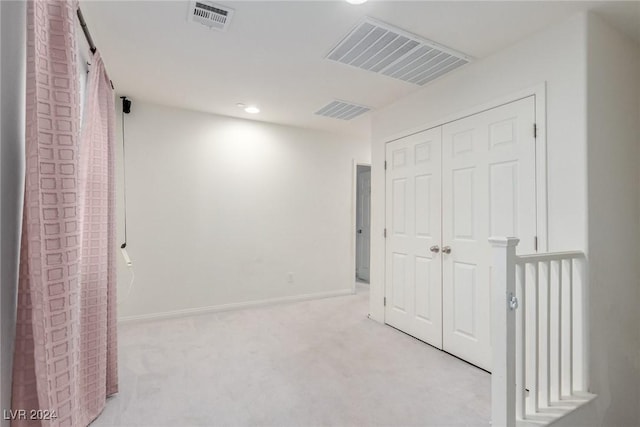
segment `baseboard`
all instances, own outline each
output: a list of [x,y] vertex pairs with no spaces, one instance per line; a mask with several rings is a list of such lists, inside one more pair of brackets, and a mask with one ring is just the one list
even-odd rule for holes
[[349,295],[353,295],[354,292],[352,288],[319,293],[290,296],[261,300],[224,304],[220,305],[179,310],[157,313],[119,317],[118,323],[126,323],[142,321],[168,319],[203,314],[227,311],[240,309],[261,307],[278,304],[343,296]]

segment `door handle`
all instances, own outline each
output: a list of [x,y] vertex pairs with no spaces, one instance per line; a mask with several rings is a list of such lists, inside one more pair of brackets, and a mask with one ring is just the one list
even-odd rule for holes
[[445,254],[450,254],[451,252],[451,247],[449,246],[445,246],[442,248],[442,252]]
[[357,233],[360,234],[362,234],[362,229],[358,229]]
[[437,245],[435,245],[430,247],[430,251],[434,253],[438,253],[440,250],[439,246]]

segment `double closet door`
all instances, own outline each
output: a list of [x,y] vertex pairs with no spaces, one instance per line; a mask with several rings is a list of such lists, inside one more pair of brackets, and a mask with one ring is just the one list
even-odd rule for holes
[[514,236],[520,238],[518,253],[533,253],[536,232],[535,139],[534,131],[535,105],[532,96],[388,143],[386,147],[386,226],[385,323],[487,370],[491,370],[491,296],[490,279],[491,249],[487,239],[491,236]]

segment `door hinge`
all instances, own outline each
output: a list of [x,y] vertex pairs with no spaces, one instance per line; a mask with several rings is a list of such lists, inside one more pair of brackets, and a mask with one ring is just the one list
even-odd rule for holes
[[536,236],[534,236],[534,249],[537,253],[538,249],[538,237]]
[[537,138],[537,123],[536,125],[534,122],[533,127],[534,138]]
[[385,228],[383,232],[383,237],[386,238],[387,236],[387,229]]
[[385,296],[383,302],[383,303],[386,308],[386,300],[387,300]]
[[387,170],[387,162],[385,159],[384,165],[384,169]]

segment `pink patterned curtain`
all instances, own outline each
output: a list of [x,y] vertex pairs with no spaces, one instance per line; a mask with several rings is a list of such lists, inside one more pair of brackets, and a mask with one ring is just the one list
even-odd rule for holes
[[116,260],[115,189],[115,116],[114,91],[98,50],[93,55],[87,86],[87,99],[80,145],[80,199],[82,240],[81,273],[83,318],[80,323],[82,344],[81,351],[87,361],[86,366],[90,368],[93,354],[97,355],[99,363],[95,367],[95,372],[87,377],[88,385],[95,384],[96,391],[100,391],[93,405],[98,411],[103,408],[105,397],[118,392],[117,375]]
[[[12,397],[12,410],[26,410],[26,416],[17,415],[11,426],[87,426],[104,408],[106,396],[117,391],[115,316],[113,131],[114,117],[113,94],[100,57],[96,55],[90,74],[84,126],[80,139],[80,104],[77,68],[75,22],[77,1],[33,0],[27,4],[26,173]],[[29,410],[40,410],[34,418]]]

